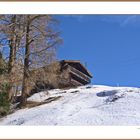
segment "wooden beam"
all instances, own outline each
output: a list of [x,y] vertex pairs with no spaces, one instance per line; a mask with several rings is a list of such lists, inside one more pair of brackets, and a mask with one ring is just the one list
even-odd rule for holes
[[72,78],[70,83],[75,86],[82,86],[85,85],[81,83],[73,79]]
[[90,78],[92,78],[93,77],[91,73],[87,70],[85,66],[82,65],[84,64],[81,64],[79,60],[63,60],[59,62],[64,63],[70,64],[71,63],[75,64],[79,64],[81,68],[85,71]]
[[76,69],[69,65],[68,67],[69,71],[70,72],[74,74],[80,78],[87,82],[90,82],[90,78],[86,75],[80,71]]

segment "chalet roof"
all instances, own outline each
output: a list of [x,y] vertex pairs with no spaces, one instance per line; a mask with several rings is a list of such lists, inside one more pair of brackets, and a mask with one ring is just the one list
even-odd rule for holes
[[88,75],[88,76],[92,78],[93,77],[91,73],[87,70],[85,66],[82,65],[84,64],[80,64],[82,63],[78,60],[63,60],[59,61],[62,63],[66,63],[74,65],[79,68],[83,71],[84,71],[84,73]]

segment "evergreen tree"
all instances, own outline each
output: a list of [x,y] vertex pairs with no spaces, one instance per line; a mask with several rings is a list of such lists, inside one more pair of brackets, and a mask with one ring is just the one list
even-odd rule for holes
[[7,82],[6,79],[7,70],[6,63],[3,58],[1,51],[0,54],[0,116],[2,116],[8,114],[10,110],[10,103],[8,99],[8,89],[9,87]]

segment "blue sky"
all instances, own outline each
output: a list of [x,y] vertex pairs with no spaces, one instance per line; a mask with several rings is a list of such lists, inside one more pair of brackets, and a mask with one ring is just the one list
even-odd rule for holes
[[140,15],[57,15],[56,17],[60,22],[60,27],[61,35],[64,41],[64,43],[59,47],[57,56],[59,60],[60,59],[80,60],[84,64],[86,64],[87,68],[93,75],[92,84],[108,85],[115,86],[117,85],[122,86],[129,86],[140,87]]

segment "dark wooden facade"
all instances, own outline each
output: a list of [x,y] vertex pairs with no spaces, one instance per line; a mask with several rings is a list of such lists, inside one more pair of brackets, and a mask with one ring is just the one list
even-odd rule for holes
[[[73,87],[74,86],[80,86],[88,84],[91,82],[92,75],[88,71],[80,62],[81,61],[69,60],[63,60],[59,62],[61,66],[61,74],[63,78],[67,84],[67,86]],[[64,85],[65,87],[65,84]]]

